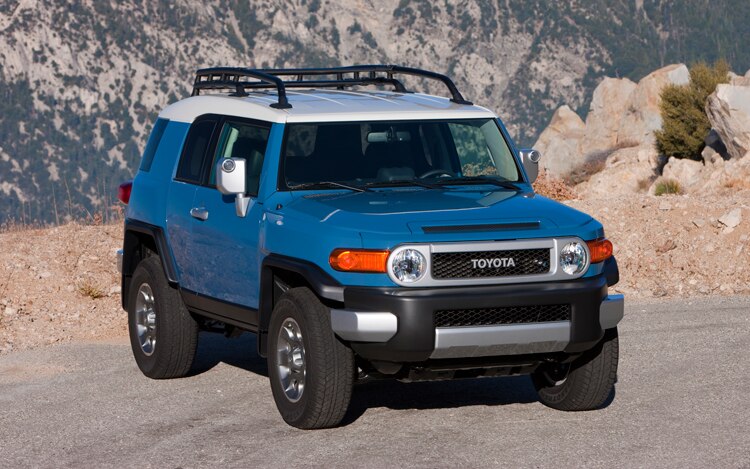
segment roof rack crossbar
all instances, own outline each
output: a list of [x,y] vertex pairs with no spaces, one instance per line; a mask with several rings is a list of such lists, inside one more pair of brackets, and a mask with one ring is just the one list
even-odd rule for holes
[[[293,69],[259,69],[223,67],[197,70],[192,96],[199,95],[200,90],[215,89],[234,89],[233,96],[247,96],[246,89],[276,88],[279,101],[270,105],[275,108],[286,109],[291,108],[286,95],[286,88],[336,88],[340,90],[353,86],[384,85],[392,85],[396,92],[409,92],[400,80],[396,79],[394,75],[409,75],[439,81],[447,87],[451,95],[451,102],[470,106],[472,102],[465,100],[451,79],[444,75],[434,72],[413,68],[391,65],[365,65],[344,67]],[[335,79],[321,79],[316,77],[325,76],[335,76]],[[245,81],[241,78],[251,78],[259,81]],[[295,77],[291,80],[284,80],[279,77]],[[306,79],[306,77],[315,77],[315,79]]]
[[203,69],[197,71],[191,96],[199,96],[200,90],[211,89],[224,89],[226,88],[235,89],[234,96],[247,96],[245,90],[247,83],[240,81],[240,78],[248,77],[257,79],[260,83],[264,83],[271,87],[276,87],[278,95],[278,102],[271,104],[271,108],[286,109],[291,108],[287,98],[283,80],[277,77],[256,69],[224,67]]

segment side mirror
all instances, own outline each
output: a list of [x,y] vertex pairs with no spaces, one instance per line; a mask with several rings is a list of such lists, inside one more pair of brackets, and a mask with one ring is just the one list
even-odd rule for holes
[[236,213],[238,217],[246,217],[250,199],[246,194],[246,160],[239,158],[228,158],[222,159],[217,163],[215,172],[217,189],[223,194],[228,195],[236,195],[235,202]]
[[522,149],[518,152],[520,153],[521,160],[530,183],[534,183],[538,176],[539,167],[538,164],[542,154],[538,151],[533,149]]

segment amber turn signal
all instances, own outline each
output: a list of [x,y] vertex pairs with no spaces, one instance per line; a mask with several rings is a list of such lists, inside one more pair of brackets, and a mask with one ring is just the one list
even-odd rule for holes
[[330,254],[329,261],[330,265],[336,270],[346,272],[356,272],[385,273],[387,259],[389,255],[389,251],[370,250],[358,249],[336,249]]
[[587,242],[591,257],[591,263],[596,263],[601,262],[607,259],[612,256],[613,252],[613,245],[609,240],[605,239],[598,239],[600,240],[588,241]]

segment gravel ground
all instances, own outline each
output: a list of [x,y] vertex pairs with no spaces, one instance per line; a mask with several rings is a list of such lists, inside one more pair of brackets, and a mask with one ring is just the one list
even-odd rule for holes
[[[590,214],[603,222],[608,237],[613,241],[621,273],[621,282],[613,289],[632,299],[661,297],[676,298],[750,294],[750,190],[707,196],[702,197],[674,196],[613,196],[605,200],[574,200],[565,203]],[[126,336],[126,317],[120,306],[119,285],[114,253],[121,245],[122,229],[120,225],[88,226],[70,224],[54,228],[0,233],[0,354],[58,342]],[[733,211],[740,219],[731,220]]]
[[[645,195],[615,196],[605,200],[573,200],[568,205],[590,214],[603,223],[606,235],[613,242],[622,280],[614,289],[633,298],[668,297],[680,298],[713,295],[750,294],[750,190],[723,195],[709,195],[698,197],[673,195],[657,197]],[[731,227],[721,221],[734,225],[731,214],[739,214],[738,225]]]
[[539,405],[528,377],[495,378],[407,384],[387,380],[357,386],[347,425],[332,430],[300,431],[283,424],[273,404],[264,361],[254,353],[254,339],[251,334],[235,339],[203,335],[195,375],[184,379],[155,381],[140,375],[125,340],[60,344],[0,356],[0,466],[11,467],[283,467],[633,467],[729,468],[750,467],[750,409],[746,403],[746,385],[750,377],[746,354],[750,347],[750,297],[629,303],[620,330],[620,367],[615,399],[603,410],[567,414]]
[[113,337],[126,335],[126,319],[120,305],[120,280],[116,268],[115,250],[122,246],[122,225],[84,226],[73,223],[58,227],[44,229],[22,230],[0,233],[0,354],[64,341]]

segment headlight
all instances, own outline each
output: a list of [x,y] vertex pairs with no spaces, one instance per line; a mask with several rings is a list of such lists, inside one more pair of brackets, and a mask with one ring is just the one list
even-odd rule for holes
[[568,275],[575,275],[583,272],[587,265],[587,253],[582,243],[572,242],[565,245],[560,252],[560,266]]
[[426,271],[427,263],[425,256],[418,251],[413,249],[405,249],[396,253],[391,260],[391,269],[394,276],[400,281],[406,283],[412,283],[417,281],[423,277]]

